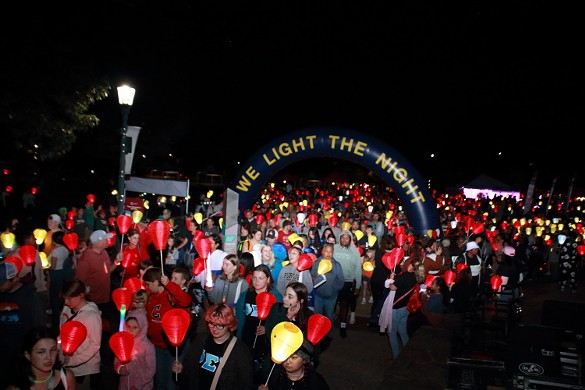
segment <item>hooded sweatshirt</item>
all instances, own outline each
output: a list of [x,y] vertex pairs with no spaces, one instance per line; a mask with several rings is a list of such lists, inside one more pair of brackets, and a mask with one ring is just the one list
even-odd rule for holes
[[[156,357],[154,344],[147,338],[148,322],[145,310],[139,309],[129,311],[126,316],[126,319],[132,317],[136,318],[140,329],[138,334],[134,338],[134,344],[130,362],[125,364],[128,370],[128,375],[119,377],[119,390],[139,389],[148,390],[154,388],[154,376],[156,372]],[[123,365],[117,357],[114,358],[114,368],[117,373]]]
[[[336,298],[339,291],[343,288],[345,280],[342,267],[338,261],[333,258],[331,260],[332,266],[332,270],[323,275],[319,275],[318,270],[323,257],[321,257],[312,265],[311,274],[314,279],[313,281],[314,285],[318,285],[315,289],[315,295],[324,299],[331,299]],[[319,283],[325,278],[325,282],[319,285]]]
[[[341,264],[343,271],[345,282],[356,282],[355,288],[358,289],[361,287],[362,271],[362,267],[361,258],[358,250],[351,240],[349,246],[345,247],[338,243],[334,244],[334,258]],[[353,236],[351,232],[347,230],[343,230],[340,236],[349,235],[351,239]]]
[[84,324],[87,330],[87,335],[85,339],[69,359],[69,366],[76,377],[83,376],[100,372],[100,351],[102,332],[102,326],[101,313],[96,304],[92,302],[87,302],[84,306],[75,313],[67,306],[64,307],[60,318],[60,328],[66,322],[71,320],[78,321]]

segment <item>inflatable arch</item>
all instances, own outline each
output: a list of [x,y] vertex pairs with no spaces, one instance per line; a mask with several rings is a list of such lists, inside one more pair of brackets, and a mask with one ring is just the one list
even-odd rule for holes
[[441,228],[436,204],[420,175],[403,156],[376,138],[347,130],[331,129],[306,129],[277,138],[262,148],[245,163],[235,177],[229,189],[238,194],[240,210],[245,210],[253,205],[263,186],[278,172],[289,165],[304,159],[327,157],[348,160],[370,169],[380,177],[388,186],[393,188],[400,199],[410,224],[417,234],[427,235],[427,231]]

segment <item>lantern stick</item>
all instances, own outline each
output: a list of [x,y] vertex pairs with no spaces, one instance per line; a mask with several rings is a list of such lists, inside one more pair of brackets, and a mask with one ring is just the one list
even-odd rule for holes
[[[178,361],[178,345],[176,348],[176,361]],[[175,372],[175,379],[178,380],[178,374],[179,373]]]
[[120,308],[120,318],[119,331],[123,331],[126,312],[126,305],[124,304],[122,304]]
[[275,366],[276,363],[273,363],[273,365],[266,380],[266,381],[265,385],[267,386],[271,375]]
[[[256,333],[253,345],[253,348],[255,348],[257,338],[258,334]],[[259,325],[257,326],[260,326],[262,321],[261,318],[259,321]]]
[[164,271],[163,258],[163,251],[161,248],[160,253],[161,268],[161,272],[163,276],[164,275]]

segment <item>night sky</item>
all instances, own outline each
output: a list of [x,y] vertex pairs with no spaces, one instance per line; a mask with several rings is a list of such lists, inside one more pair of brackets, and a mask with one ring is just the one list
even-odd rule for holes
[[[210,166],[229,175],[274,137],[305,128],[343,128],[374,135],[404,155],[425,176],[438,186],[458,185],[485,173],[524,191],[534,172],[539,171],[538,185],[548,188],[553,177],[559,177],[558,186],[565,191],[571,178],[576,177],[576,186],[584,186],[582,154],[583,95],[582,24],[575,9],[557,2],[529,1],[486,2],[472,1],[394,1],[390,2],[256,1],[95,1],[71,3],[71,8],[49,2],[5,16],[2,32],[15,55],[34,52],[34,56],[24,56],[32,70],[63,55],[70,61],[89,62],[115,86],[126,82],[137,89],[128,124],[142,127],[137,154],[146,154],[148,159],[135,159],[134,168],[137,175],[152,169],[178,170],[190,176]],[[92,134],[84,135],[67,159],[53,164],[66,168],[58,171],[73,175],[93,169],[100,175],[116,179],[118,161],[120,114],[115,89],[110,98],[93,108],[103,122]],[[332,169],[348,171],[343,162],[318,160],[291,167],[292,171],[320,174]],[[350,164],[350,171],[361,169]]]

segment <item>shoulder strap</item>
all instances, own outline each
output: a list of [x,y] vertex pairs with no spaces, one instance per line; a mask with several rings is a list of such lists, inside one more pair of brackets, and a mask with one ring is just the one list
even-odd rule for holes
[[417,285],[416,285],[408,291],[396,300],[394,300],[393,304],[395,304],[399,302],[401,300],[407,295],[414,290]]
[[218,368],[214,375],[214,377],[211,385],[210,390],[215,390],[222,370],[234,346],[236,342],[237,338],[236,336],[232,336],[232,338],[229,343],[222,357]]

